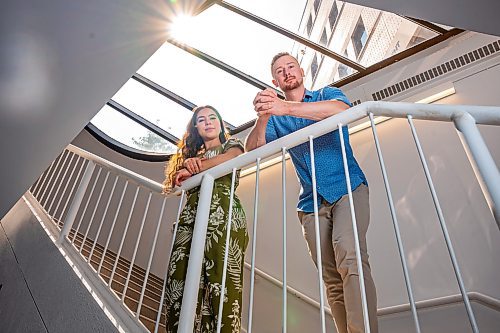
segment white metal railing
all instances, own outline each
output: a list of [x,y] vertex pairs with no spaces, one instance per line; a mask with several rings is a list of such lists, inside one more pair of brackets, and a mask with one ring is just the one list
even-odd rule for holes
[[[499,227],[500,187],[500,177],[498,169],[475,124],[500,125],[500,107],[458,106],[379,102],[365,102],[344,112],[314,124],[264,146],[208,170],[187,180],[179,190],[182,194],[177,213],[177,220],[181,210],[185,191],[201,185],[189,263],[182,303],[179,332],[189,333],[193,331],[193,327],[205,240],[208,223],[210,201],[214,180],[232,172],[233,178],[231,193],[233,193],[235,170],[256,163],[256,179],[252,249],[249,315],[248,333],[252,332],[253,296],[254,289],[257,218],[259,191],[259,173],[262,159],[281,153],[282,157],[283,253],[283,299],[282,322],[283,332],[286,332],[287,277],[286,272],[286,173],[285,154],[288,149],[305,142],[310,142],[312,164],[314,167],[314,154],[313,139],[336,129],[342,132],[348,124],[368,116],[370,120],[376,148],[381,168],[395,233],[416,332],[421,332],[414,297],[388,178],[373,116],[407,118],[432,196],[464,304],[473,331],[478,332],[477,325],[463,281],[446,225],[414,124],[412,119],[453,122],[458,132],[493,215]],[[129,209],[126,222],[109,281],[104,281],[110,288],[117,269],[119,260],[140,189],[145,189],[148,194],[146,206],[141,218],[141,225],[134,244],[134,251],[120,300],[124,303],[132,270],[152,197],[161,196],[161,185],[111,162],[70,145],[51,165],[30,190],[44,208],[58,223],[64,223],[60,234],[59,243],[66,239],[74,245],[77,234],[82,234],[81,246],[74,248],[81,253],[87,238],[105,187],[111,174],[115,177],[112,192],[108,199],[97,232],[99,236],[119,176],[126,180],[120,195],[119,204],[103,249],[101,260],[95,269],[97,275],[101,272],[103,262],[116,221],[118,211]],[[152,260],[165,205],[164,199],[156,227],[153,245],[150,250],[139,300],[133,315],[139,320]],[[97,189],[99,193],[89,222],[84,232],[80,229],[83,225],[82,220]],[[359,278],[366,332],[370,332],[364,287],[364,278]],[[128,187],[135,187],[135,195],[130,207],[122,209],[123,196]],[[319,282],[321,328],[325,332],[323,284]],[[351,191],[348,185],[348,192],[354,230],[357,230]],[[317,205],[315,205],[316,246],[319,246],[319,231]],[[161,295],[154,331],[158,331],[163,299]],[[342,135],[340,135],[347,184],[349,180]],[[67,180],[73,177],[75,170],[77,175],[69,194],[64,194],[67,190]],[[359,243],[356,238],[359,277],[363,276],[359,252]],[[94,237],[88,260],[89,264],[96,247],[98,237]],[[103,184],[97,185],[103,170],[106,174]],[[73,229],[78,210],[81,210],[80,219]],[[55,210],[51,209],[56,197],[60,198]],[[322,281],[322,269],[319,265],[318,281]],[[317,191],[313,185],[313,197],[317,202]],[[317,248],[317,263],[321,264],[320,252]],[[69,237],[70,230],[74,230],[73,238]],[[61,193],[61,185],[66,179],[66,183]],[[317,181],[313,169],[313,182]],[[72,164],[75,154],[79,156]],[[75,183],[80,184],[75,191]],[[59,206],[64,208],[58,213]],[[68,168],[72,168],[68,177]],[[173,233],[175,239],[177,227]],[[66,202],[61,206],[61,200]]]
[[[198,212],[196,219],[193,240],[185,288],[192,291],[184,293],[181,312],[179,331],[185,333],[192,332],[195,312],[204,241],[208,220],[207,214],[212,191],[213,180],[226,174],[235,169],[242,168],[250,164],[257,163],[258,172],[260,159],[266,158],[281,151],[283,158],[287,149],[308,141],[312,143],[312,139],[337,129],[342,132],[344,126],[369,115],[371,123],[389,202],[407,289],[416,331],[420,333],[420,327],[407,266],[387,175],[374,123],[373,116],[381,116],[399,118],[407,118],[414,138],[432,195],[443,233],[471,326],[474,332],[478,332],[478,328],[463,281],[455,254],[421,146],[413,123],[413,119],[453,122],[458,130],[462,141],[481,187],[497,224],[500,224],[500,216],[498,210],[500,206],[500,177],[498,169],[475,124],[500,125],[500,107],[467,106],[463,105],[435,105],[404,103],[376,102],[365,102],[344,112],[307,127],[206,171],[187,180],[182,186],[185,191],[201,184]],[[283,166],[283,265],[283,309],[282,330],[286,332],[286,220],[285,206],[286,184],[284,169],[286,164],[282,162]],[[363,275],[358,241],[355,233],[360,287],[362,297],[365,332],[370,332]],[[351,191],[347,185],[353,226],[353,230],[357,230]],[[349,182],[344,143],[342,142],[342,152],[347,183]],[[315,230],[318,238],[317,204],[315,205]],[[320,309],[323,333],[325,331],[324,314]],[[319,282],[320,294],[322,299],[322,282]],[[316,190],[313,186],[313,196],[317,196]],[[311,160],[315,157],[312,148]],[[199,262],[192,260],[194,255]],[[249,333],[251,332],[251,324],[249,324]],[[251,265],[255,265],[253,257]],[[321,267],[317,270],[321,275]],[[320,246],[318,240],[315,246]],[[258,177],[256,182],[258,190]],[[249,304],[252,310],[253,304]],[[254,209],[258,206],[256,202]]]
[[[157,309],[146,309],[158,314],[148,326],[138,324],[144,330],[159,331],[163,300],[163,276],[155,287],[159,291],[155,300],[146,294],[147,287],[153,284],[150,273],[161,226],[164,222],[164,214],[167,197],[161,194],[162,185],[145,177],[70,144],[30,189],[33,196],[60,230],[57,243],[61,244],[65,240],[72,244],[74,249],[88,265],[89,269],[94,272],[116,301],[129,308],[127,315],[132,316],[139,323],[147,321],[142,313],[146,299],[150,305],[152,300],[158,304]],[[155,233],[152,242],[141,242],[151,203],[153,197],[162,201],[161,210],[156,221],[153,219]],[[132,223],[132,215],[137,209],[137,200],[140,190],[147,192],[148,198],[140,219],[140,227],[137,234],[131,234],[129,228]],[[126,212],[127,217],[124,229],[118,235],[120,242],[114,258],[108,255],[111,239],[115,235],[118,216],[122,212]],[[139,269],[135,262],[140,246],[147,247],[147,262],[145,268],[139,273],[141,282],[139,286],[132,272]],[[130,264],[124,268],[121,261],[126,236],[136,239],[130,240],[134,249]],[[112,288],[116,280],[117,272],[125,270],[123,278],[123,289]],[[133,283],[137,294],[136,307],[131,306],[128,290]],[[124,196],[130,188],[135,189],[131,205],[124,207]],[[103,234],[107,237],[101,249],[98,240]],[[179,205],[177,219],[180,213],[184,197],[182,195]],[[112,207],[111,202],[114,197],[118,198],[117,206]],[[118,185],[118,180],[124,180],[124,185]],[[112,184],[110,190],[105,190],[108,184]],[[98,228],[95,233],[90,232],[92,228]],[[104,274],[104,265],[109,272]],[[98,212],[100,206],[103,212]],[[111,224],[104,227],[106,223]]]

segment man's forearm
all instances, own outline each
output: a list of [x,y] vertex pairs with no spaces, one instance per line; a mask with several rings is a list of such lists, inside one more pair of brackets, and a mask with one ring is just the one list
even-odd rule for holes
[[265,133],[266,135],[266,128],[269,117],[264,116],[257,118],[256,123],[252,129],[246,140],[245,145],[245,150],[250,151],[255,149],[266,144]]
[[287,108],[287,115],[296,117],[309,119],[319,121],[344,111],[350,107],[343,102],[335,100],[328,100],[330,101],[308,102],[288,102],[289,104]]

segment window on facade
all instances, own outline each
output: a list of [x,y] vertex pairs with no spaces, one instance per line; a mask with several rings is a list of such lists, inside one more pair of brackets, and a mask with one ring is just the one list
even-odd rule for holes
[[423,42],[433,37],[432,33],[427,30],[422,28],[423,27],[417,27],[417,28],[414,34],[410,40],[406,48],[410,48]]
[[358,21],[351,37],[356,57],[359,57],[360,54],[367,41],[368,35],[363,22],[362,17],[359,17]]
[[310,14],[307,22],[307,35],[310,36],[312,29],[312,17]]
[[315,79],[318,69],[318,62],[317,55],[316,53],[313,57],[313,59],[311,65],[311,77],[313,81]]
[[315,13],[317,13],[320,5],[320,0],[315,0],[313,4],[314,9]]
[[[339,79],[341,79],[352,74],[353,74],[354,70],[350,67],[342,63],[339,63],[338,69]],[[344,52],[344,56],[348,58],[348,53],[346,49]]]
[[329,13],[329,16],[330,30],[334,31],[333,30],[339,13],[337,5],[335,1],[334,1]]
[[328,42],[327,33],[326,34],[326,29],[324,29],[321,36],[320,43],[321,45],[326,46]]

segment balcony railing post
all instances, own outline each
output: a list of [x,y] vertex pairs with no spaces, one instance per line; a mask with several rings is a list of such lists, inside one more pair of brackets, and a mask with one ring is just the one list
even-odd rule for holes
[[282,233],[283,241],[282,245],[283,269],[283,278],[282,301],[282,332],[285,333],[287,332],[287,231],[286,200],[286,147],[282,147],[281,151],[282,157]]
[[[93,161],[89,161],[79,186],[68,211],[67,217],[58,239],[58,244],[61,244],[62,242],[69,233],[72,227],[76,217],[78,211],[80,207],[85,193],[89,184],[96,165]],[[76,235],[77,230],[75,230]]]
[[376,150],[379,160],[387,196],[394,229],[399,253],[404,275],[405,283],[415,326],[416,333],[420,333],[421,330],[412,287],[409,271],[405,255],[402,238],[400,233],[399,224],[393,200],[390,186],[384,161],[373,115],[370,111],[369,116],[374,139]]
[[347,187],[350,206],[353,230],[354,239],[356,256],[359,280],[360,291],[362,304],[362,308],[364,323],[364,329],[365,333],[371,333],[371,328],[369,322],[369,317],[367,300],[363,269],[358,231],[353,200],[349,171],[346,154],[345,144],[343,136],[343,125],[339,122],[338,128],[340,139],[342,156]]
[[462,296],[473,333],[478,333],[479,331],[469,298],[460,270],[454,249],[451,240],[445,221],[444,216],[435,189],[434,185],[421,144],[416,131],[411,115],[408,115],[407,117],[413,138],[414,138],[415,143],[429,187],[436,210],[445,241],[450,257],[455,274]]
[[210,206],[214,183],[214,178],[208,173],[203,176],[201,185],[191,247],[189,256],[189,260],[180,315],[178,333],[191,333],[193,332],[199,286],[205,247],[206,236],[208,225]]
[[[185,195],[186,191],[182,190],[178,208],[178,210],[174,228],[173,233],[171,244],[169,252],[168,260],[170,260],[174,245],[177,233],[180,216],[182,209]],[[158,333],[160,319],[161,317],[162,311],[165,295],[165,289],[168,275],[168,271],[169,267],[168,262],[165,268],[164,281],[162,288],[162,292],[158,311],[156,321],[155,328],[153,333]]]
[[453,119],[455,125],[459,132],[459,136],[461,140],[469,160],[490,208],[492,212],[498,227],[500,230],[500,173],[476,125],[475,119],[469,113],[465,113]]
[[234,198],[235,182],[237,169],[233,167],[232,174],[232,180],[230,194],[230,201],[229,208],[228,221],[226,227],[226,236],[224,257],[223,270],[219,303],[217,326],[216,332],[220,333],[222,326],[223,309],[225,292],[226,284],[227,270],[229,251],[232,222],[232,214],[233,210]]
[[256,245],[257,232],[258,214],[259,191],[260,175],[260,164],[261,158],[257,158],[256,163],[255,193],[254,196],[254,212],[252,240],[251,270],[250,283],[250,298],[249,302],[248,323],[248,327],[247,332],[252,333],[253,317],[254,292],[255,280],[255,267]]
[[326,328],[324,306],[323,276],[323,268],[321,248],[321,242],[319,222],[319,211],[318,207],[317,186],[316,179],[315,162],[315,158],[313,137],[312,134],[309,138],[309,142],[310,154],[312,183],[313,193],[314,215],[315,231],[316,259],[318,271],[318,282],[320,301],[320,321],[321,325],[322,333],[326,333]]

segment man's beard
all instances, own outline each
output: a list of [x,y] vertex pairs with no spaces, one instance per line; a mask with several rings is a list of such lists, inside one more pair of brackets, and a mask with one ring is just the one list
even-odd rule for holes
[[303,82],[303,80],[301,76],[300,78],[296,78],[290,82],[286,83],[286,81],[283,88],[282,87],[283,92],[293,90],[301,86]]

